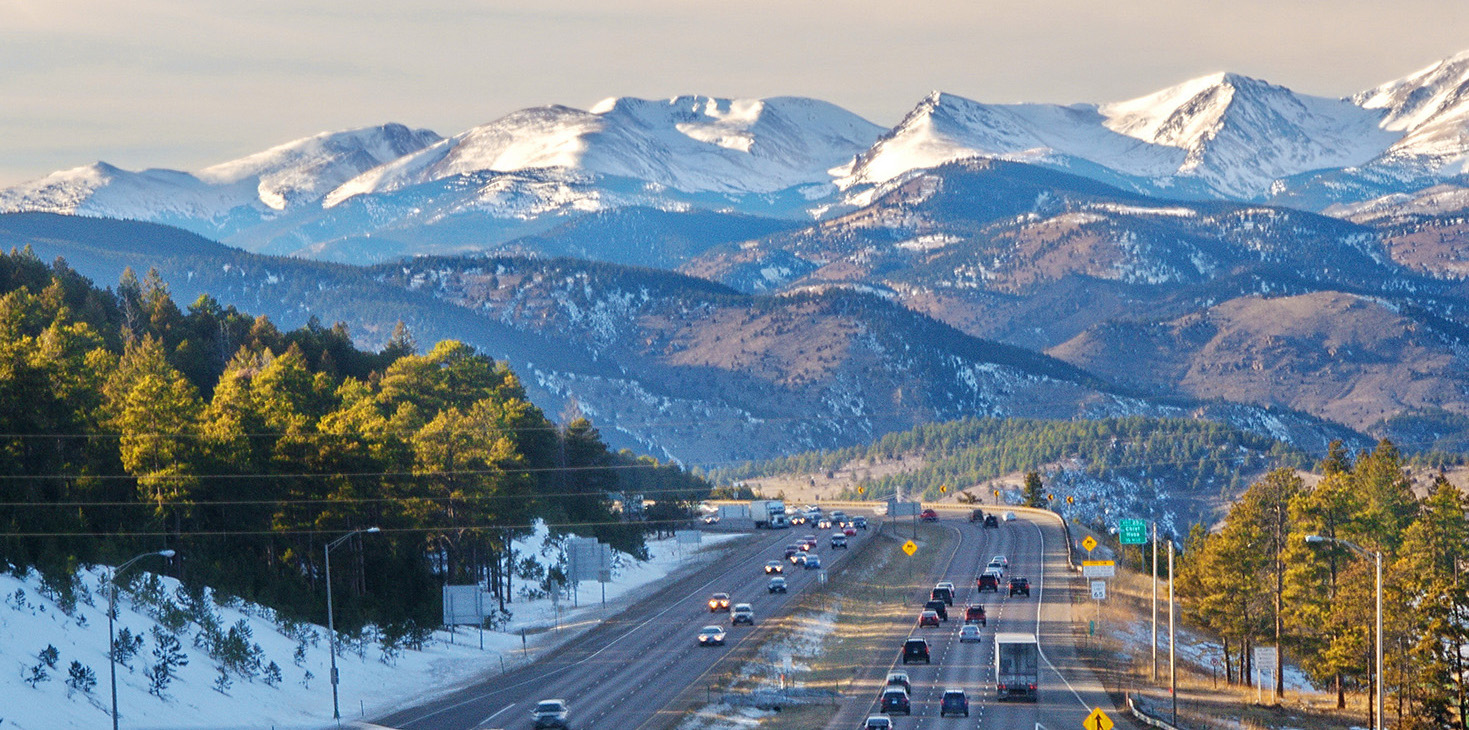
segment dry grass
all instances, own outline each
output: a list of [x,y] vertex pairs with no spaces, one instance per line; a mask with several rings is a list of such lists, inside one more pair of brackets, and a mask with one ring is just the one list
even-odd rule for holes
[[[1169,705],[1168,690],[1167,581],[1159,580],[1158,681],[1152,679],[1151,652],[1147,636],[1151,620],[1152,583],[1150,575],[1119,567],[1116,578],[1108,581],[1108,599],[1099,608],[1090,600],[1072,604],[1072,614],[1079,653],[1086,659],[1109,692],[1119,699],[1126,693],[1139,693],[1166,718]],[[1348,696],[1347,710],[1336,710],[1334,694],[1323,692],[1298,693],[1289,691],[1276,705],[1258,705],[1256,688],[1226,684],[1222,670],[1216,675],[1210,666],[1198,666],[1178,656],[1178,726],[1192,730],[1216,730],[1250,728],[1311,728],[1315,730],[1343,730],[1367,724],[1365,696]],[[1130,625],[1142,626],[1141,642],[1126,640],[1122,631]],[[1199,637],[1203,635],[1182,622],[1181,614],[1177,619],[1178,629]],[[1088,620],[1098,619],[1097,636],[1086,637]],[[1160,571],[1166,571],[1166,555],[1160,552]],[[1271,695],[1266,687],[1264,698],[1269,703]]]
[[834,702],[791,707],[762,721],[761,728],[808,728],[825,726],[840,699],[876,695],[885,677],[886,665],[879,671],[872,670],[874,660],[897,652],[897,634],[904,634],[931,583],[936,570],[947,560],[956,537],[951,531],[934,525],[921,525],[918,530],[919,551],[912,558],[901,552],[900,545],[910,536],[904,531],[877,536],[867,548],[863,560],[846,561],[842,569],[831,574],[827,586],[805,593],[787,623],[765,643],[776,646],[803,628],[800,624],[817,616],[834,614],[833,628],[808,654],[794,660],[809,667],[792,678],[801,687],[834,692]]

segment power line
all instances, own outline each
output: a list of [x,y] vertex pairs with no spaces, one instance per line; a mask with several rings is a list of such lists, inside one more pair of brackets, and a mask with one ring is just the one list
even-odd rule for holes
[[[214,537],[273,536],[339,536],[349,528],[325,530],[292,529],[270,530],[209,530],[173,532],[167,531],[89,532],[82,531],[66,532],[12,532],[0,533],[0,537],[43,537],[121,539],[141,537],[172,537],[177,538]],[[400,534],[482,530],[491,531],[523,530],[534,528],[532,523],[512,524],[482,524],[411,527],[379,527],[379,532]],[[596,521],[565,523],[544,523],[549,530],[567,530],[577,528],[620,526],[665,526],[688,525],[694,521],[690,519],[678,519],[625,521]]]

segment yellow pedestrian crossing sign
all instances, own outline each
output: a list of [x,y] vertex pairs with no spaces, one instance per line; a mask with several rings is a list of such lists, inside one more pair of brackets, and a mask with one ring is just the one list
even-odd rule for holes
[[918,548],[917,544],[913,541],[909,540],[902,545],[902,549],[907,555],[911,556],[915,554]]
[[1089,553],[1097,547],[1098,543],[1092,536],[1088,535],[1082,540],[1082,547]]
[[1083,727],[1087,730],[1112,730],[1114,726],[1114,722],[1099,708],[1095,708],[1083,722]]

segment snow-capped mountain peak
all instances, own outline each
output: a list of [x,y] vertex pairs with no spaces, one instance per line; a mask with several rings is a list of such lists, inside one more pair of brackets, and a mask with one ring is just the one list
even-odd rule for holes
[[522,110],[470,130],[344,184],[325,198],[331,207],[357,194],[385,192],[454,176],[483,172],[508,173],[558,167],[572,174],[629,178],[690,193],[767,193],[803,184],[828,182],[826,170],[848,160],[871,144],[881,128],[829,103],[806,98],[730,99],[701,96],[681,96],[663,100],[616,97],[600,102],[587,112],[558,105]]
[[1389,158],[1396,164],[1410,164],[1419,159],[1440,174],[1463,174],[1469,171],[1469,51],[1465,51],[1399,79],[1357,94],[1352,100],[1366,109],[1380,110],[1384,115],[1382,124],[1385,129],[1404,132],[1403,138],[1389,150]]
[[1377,157],[1401,135],[1379,128],[1382,113],[1361,108],[1349,100],[1309,96],[1261,80],[1232,73],[1215,73],[1131,100],[1100,106],[1107,128],[1146,142],[1181,149],[1188,154],[1176,173],[1199,178],[1214,189],[1230,197],[1249,198],[1260,194],[1276,179],[1319,169],[1361,165]]
[[439,135],[428,129],[411,129],[401,124],[391,123],[380,126],[319,134],[280,145],[246,157],[204,168],[196,174],[200,180],[213,185],[230,185],[251,179],[258,181],[256,187],[260,201],[271,209],[280,210],[292,203],[315,201],[348,180],[368,170],[423,148],[440,140]]

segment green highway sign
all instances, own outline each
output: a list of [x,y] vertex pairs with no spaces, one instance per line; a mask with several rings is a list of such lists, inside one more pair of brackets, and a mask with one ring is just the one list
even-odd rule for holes
[[1141,545],[1147,543],[1147,524],[1145,520],[1139,519],[1121,519],[1119,525],[1119,531],[1120,543],[1124,545]]

